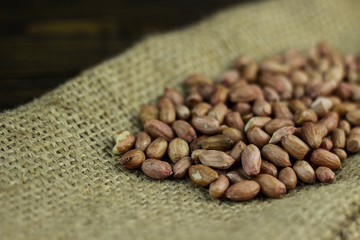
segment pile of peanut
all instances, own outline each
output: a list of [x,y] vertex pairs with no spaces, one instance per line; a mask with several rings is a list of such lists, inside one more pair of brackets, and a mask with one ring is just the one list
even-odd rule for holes
[[348,153],[360,152],[360,56],[348,55],[344,56],[330,49],[327,44],[322,43],[302,55],[291,48],[282,54],[273,56],[258,63],[247,56],[241,56],[235,63],[234,68],[221,74],[216,81],[197,74],[189,76],[185,81],[189,93],[186,98],[171,88],[165,88],[164,93],[157,101],[157,107],[146,105],[141,109],[140,118],[144,128],[136,137],[128,131],[117,132],[113,154],[122,154],[120,162],[125,169],[141,169],[148,176],[155,179],[176,178],[184,178],[188,175],[193,182],[202,187],[209,187],[209,195],[214,198],[225,197],[234,201],[243,201],[251,199],[261,193],[269,197],[278,198],[296,187],[298,183],[313,184],[317,181],[327,184],[335,182],[335,171],[341,170],[341,162],[346,159]]

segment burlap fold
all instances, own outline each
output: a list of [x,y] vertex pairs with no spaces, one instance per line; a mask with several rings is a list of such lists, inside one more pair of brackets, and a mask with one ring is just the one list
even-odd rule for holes
[[112,136],[115,131],[125,129],[137,132],[140,125],[138,117],[140,107],[149,102],[153,103],[167,85],[180,89],[182,80],[190,73],[199,73],[214,77],[227,68],[239,54],[249,53],[258,59],[278,52],[290,46],[304,50],[323,40],[327,40],[334,47],[345,52],[358,52],[360,47],[360,1],[330,1],[326,0],[306,1],[289,1],[283,0],[244,5],[223,11],[193,26],[164,35],[154,36],[141,42],[128,51],[85,72],[48,94],[30,103],[0,115],[0,239],[7,239],[333,239],[360,239],[360,225],[360,156],[353,156],[346,160],[333,185],[302,186],[292,191],[282,199],[258,199],[243,203],[215,200],[208,196],[207,190],[196,186],[189,180],[174,180],[158,181],[150,179],[138,171],[128,171],[118,166],[118,158],[111,155]]

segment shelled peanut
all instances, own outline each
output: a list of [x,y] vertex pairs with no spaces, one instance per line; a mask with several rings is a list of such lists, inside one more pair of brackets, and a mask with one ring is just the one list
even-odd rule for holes
[[215,81],[198,73],[185,78],[188,94],[185,98],[172,88],[165,88],[164,93],[159,99],[156,106],[145,105],[140,112],[140,119],[145,129],[136,136],[127,131],[117,132],[113,154],[122,154],[120,162],[123,167],[129,169],[141,169],[147,176],[157,179],[188,177],[196,184],[202,187],[209,187],[209,195],[214,198],[227,198],[234,201],[244,201],[254,198],[260,193],[273,198],[279,198],[299,184],[330,183],[335,182],[335,172],[341,170],[341,164],[349,155],[360,151],[360,56],[343,55],[329,48],[327,44],[321,43],[303,55],[292,49],[266,59],[259,63],[246,56],[242,56],[236,60],[233,69],[225,71]]

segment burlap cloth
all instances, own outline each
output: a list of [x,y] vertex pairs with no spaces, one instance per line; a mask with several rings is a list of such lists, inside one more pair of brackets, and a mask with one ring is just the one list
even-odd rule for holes
[[163,35],[150,37],[124,53],[85,72],[48,94],[30,103],[0,115],[0,239],[360,239],[360,159],[357,155],[346,160],[333,185],[302,186],[292,191],[281,200],[257,199],[249,202],[237,203],[210,199],[206,189],[195,186],[190,180],[173,180],[159,181],[150,179],[138,171],[128,171],[118,166],[118,158],[111,154],[112,134],[119,129],[139,130],[138,114],[141,106],[156,99],[167,85],[181,89],[181,82],[188,74],[197,72],[213,77],[230,66],[233,60],[241,53],[250,53],[258,59],[280,51],[289,46],[304,50],[325,39],[334,47],[345,52],[358,52],[360,47],[360,1],[287,1],[283,0],[244,5],[223,11],[191,27]]

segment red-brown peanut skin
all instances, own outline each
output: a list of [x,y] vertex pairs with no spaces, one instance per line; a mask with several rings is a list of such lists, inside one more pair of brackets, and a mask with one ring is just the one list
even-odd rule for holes
[[228,199],[235,201],[245,201],[249,200],[253,198],[259,193],[260,189],[260,185],[255,181],[250,180],[246,180],[232,185],[226,190],[225,195]]
[[143,163],[141,167],[142,171],[148,176],[155,179],[163,179],[168,178],[171,174],[172,176],[172,168],[170,164],[166,162],[160,160],[154,159],[146,159]]

